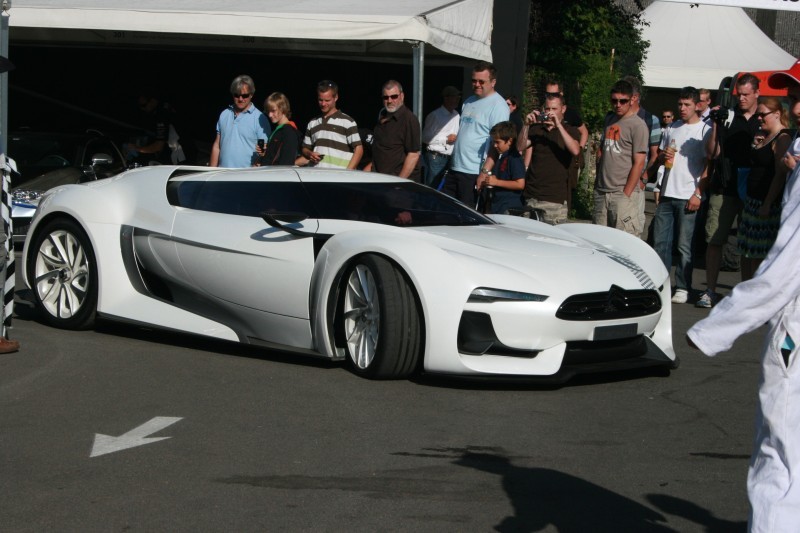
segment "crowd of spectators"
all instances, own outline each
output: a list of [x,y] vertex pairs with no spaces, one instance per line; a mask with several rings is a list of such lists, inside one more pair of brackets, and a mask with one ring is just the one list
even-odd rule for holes
[[[517,96],[502,97],[496,90],[497,72],[493,64],[479,61],[472,70],[472,92],[459,107],[461,92],[454,85],[442,88],[442,105],[427,115],[423,125],[406,105],[402,83],[390,79],[382,85],[376,123],[364,128],[338,108],[339,85],[326,79],[315,87],[320,115],[309,121],[303,133],[292,120],[289,99],[282,93],[269,94],[262,113],[254,102],[256,87],[250,76],[239,76],[230,84],[232,103],[220,113],[209,165],[231,167],[290,165],[363,170],[399,176],[434,187],[468,205],[493,214],[535,214],[549,224],[568,223],[571,203],[591,135],[578,114],[568,106],[559,80],[545,81],[539,106],[523,117]],[[747,73],[737,79],[735,90],[738,106],[730,111],[712,107],[710,90],[683,87],[674,108],[664,109],[658,116],[643,108],[641,84],[635,77],[625,76],[609,88],[609,107],[599,137],[593,195],[592,223],[613,227],[649,241],[669,269],[676,266],[673,303],[690,303],[710,309],[721,299],[716,287],[723,253],[733,227],[737,227],[743,281],[751,278],[771,247],[779,227],[781,195],[787,174],[794,164],[783,157],[796,133],[788,128],[790,115],[780,98],[759,98],[759,79]],[[692,278],[697,238],[705,241],[705,291],[693,291]],[[165,162],[169,161],[168,135],[162,123],[156,142],[134,148],[142,153],[151,152]],[[654,184],[655,212],[649,234],[645,233],[646,184]],[[165,115],[164,105],[149,97],[141,100],[142,109],[157,117]],[[800,103],[791,110],[800,115]]]

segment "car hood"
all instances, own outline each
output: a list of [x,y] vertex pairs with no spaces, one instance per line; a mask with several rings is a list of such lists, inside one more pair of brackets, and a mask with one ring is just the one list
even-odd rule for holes
[[[441,249],[456,257],[463,258],[458,263],[476,265],[489,263],[497,265],[497,273],[514,271],[544,286],[551,286],[554,280],[571,280],[568,284],[554,290],[589,292],[608,289],[607,280],[613,279],[617,285],[628,289],[639,288],[653,289],[663,282],[666,272],[655,253],[638,253],[635,246],[616,246],[612,248],[589,241],[553,226],[537,224],[529,230],[509,227],[499,224],[473,227],[436,227],[415,229],[426,234]],[[598,280],[606,280],[605,286],[598,286]]]
[[596,247],[579,238],[550,226],[542,224],[540,229],[528,231],[507,227],[499,224],[478,226],[414,228],[428,234],[458,242],[478,248],[477,253],[485,252],[508,253],[542,258],[549,257],[568,257],[572,258],[591,255],[595,252]]
[[47,172],[32,179],[26,181],[13,189],[19,189],[39,191],[46,191],[58,186],[70,184],[76,184],[81,183],[83,177],[83,173],[80,169],[73,167],[66,167]]

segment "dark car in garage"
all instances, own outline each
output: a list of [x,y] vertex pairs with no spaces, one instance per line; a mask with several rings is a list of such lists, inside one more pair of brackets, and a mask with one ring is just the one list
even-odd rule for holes
[[16,172],[12,172],[12,204],[13,240],[16,245],[24,242],[26,233],[40,196],[46,191],[60,185],[80,183],[110,177],[126,170],[126,162],[120,150],[111,138],[94,129],[80,133],[17,131],[9,135],[7,153],[16,165]]

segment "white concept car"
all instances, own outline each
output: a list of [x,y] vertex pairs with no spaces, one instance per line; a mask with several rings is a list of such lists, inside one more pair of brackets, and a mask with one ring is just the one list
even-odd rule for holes
[[407,180],[368,173],[280,167],[239,170],[161,166],[131,170],[106,180],[54,188],[40,199],[23,252],[22,270],[44,320],[56,328],[90,328],[96,316],[349,362],[356,373],[371,378],[403,378],[418,372],[449,374],[542,377],[562,382],[577,373],[651,366],[678,367],[671,339],[670,279],[660,259],[645,242],[615,229],[580,223],[551,226],[519,216],[484,216],[443,194]]

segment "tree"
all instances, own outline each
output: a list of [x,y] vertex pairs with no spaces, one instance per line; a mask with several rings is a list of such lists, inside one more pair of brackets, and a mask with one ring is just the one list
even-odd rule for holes
[[[646,56],[646,50],[649,44],[641,38],[641,30],[644,24],[639,13],[632,13],[612,0],[532,0],[529,51],[529,64],[544,75],[554,75],[562,80],[565,85],[568,103],[580,109],[589,128],[595,130],[601,126],[603,117],[608,109],[608,90],[615,80],[630,74],[641,78],[641,66]],[[636,6],[641,10],[640,2],[635,0]]]
[[[595,141],[599,139],[605,116],[609,109],[609,89],[616,80],[626,75],[634,75],[641,80],[641,69],[649,43],[641,38],[641,31],[645,23],[639,15],[643,8],[639,0],[631,0],[638,10],[631,12],[614,0],[531,0],[531,19],[529,41],[528,74],[526,78],[527,99],[525,103],[527,108],[541,104],[541,99],[538,94],[547,78],[554,77],[562,82],[568,105],[579,110]],[[573,216],[589,218],[592,211],[595,150],[589,149],[585,154],[586,165],[573,201]]]

